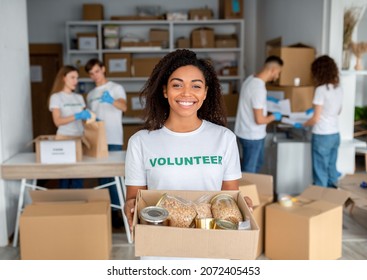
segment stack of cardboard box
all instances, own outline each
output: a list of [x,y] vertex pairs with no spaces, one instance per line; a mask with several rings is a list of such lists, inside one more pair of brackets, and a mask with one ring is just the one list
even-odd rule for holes
[[267,89],[270,91],[279,91],[284,92],[284,98],[290,100],[292,112],[302,112],[312,107],[312,102],[314,94],[314,89],[311,72],[311,65],[315,58],[315,49],[301,44],[297,44],[285,47],[276,48],[270,49],[268,55],[275,55],[280,57],[284,63],[280,77],[276,84],[267,85]]

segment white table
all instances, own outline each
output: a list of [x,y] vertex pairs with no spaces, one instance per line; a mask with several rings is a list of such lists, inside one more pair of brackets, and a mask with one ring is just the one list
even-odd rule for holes
[[[84,156],[80,162],[63,164],[47,164],[37,163],[35,153],[19,153],[2,163],[1,168],[2,179],[7,180],[21,180],[15,229],[14,234],[13,247],[17,246],[20,216],[24,206],[24,195],[27,187],[36,190],[46,190],[48,189],[36,185],[37,179],[57,179],[80,178],[97,178],[114,177],[115,181],[107,184],[95,187],[95,189],[105,188],[112,185],[116,185],[119,199],[121,205],[110,204],[112,208],[116,208],[121,210],[127,237],[129,243],[133,243],[132,242],[129,226],[123,210],[126,194],[126,190],[124,182],[124,174],[125,152],[122,151],[110,152],[108,158],[96,158]],[[27,180],[31,180],[31,183],[27,183]]]

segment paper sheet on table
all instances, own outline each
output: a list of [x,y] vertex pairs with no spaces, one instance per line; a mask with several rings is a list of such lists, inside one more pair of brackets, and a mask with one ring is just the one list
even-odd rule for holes
[[281,100],[277,103],[271,102],[272,101],[267,101],[267,111],[270,112],[279,112],[283,115],[289,115],[291,114],[290,101],[289,99],[284,99],[286,100]]
[[285,95],[283,91],[273,91],[269,90],[271,91],[267,91],[267,96],[273,97],[279,100],[283,100],[285,97]]

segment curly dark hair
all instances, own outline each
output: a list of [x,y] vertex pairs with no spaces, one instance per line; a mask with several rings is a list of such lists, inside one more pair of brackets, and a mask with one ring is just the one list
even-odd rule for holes
[[314,82],[316,87],[318,86],[332,84],[336,87],[339,85],[339,71],[337,66],[334,60],[330,57],[326,55],[324,55],[315,59],[311,66],[311,70]]
[[211,63],[207,60],[198,58],[195,52],[185,49],[179,49],[168,54],[161,59],[154,68],[148,80],[145,84],[140,93],[140,99],[145,101],[144,114],[144,128],[151,131],[162,128],[169,115],[170,108],[168,101],[164,96],[163,91],[163,87],[168,84],[168,80],[171,74],[177,69],[184,66],[191,65],[195,66],[202,72],[205,79],[205,84],[208,88],[207,92],[207,96],[197,113],[199,118],[222,126],[226,126],[226,114],[219,81],[215,71]]

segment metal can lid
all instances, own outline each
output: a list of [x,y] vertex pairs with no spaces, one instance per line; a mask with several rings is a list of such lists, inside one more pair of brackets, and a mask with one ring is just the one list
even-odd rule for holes
[[214,229],[219,229],[234,230],[238,230],[238,225],[232,222],[226,220],[220,219],[215,219],[214,224]]
[[148,222],[155,223],[160,223],[164,221],[168,218],[169,214],[169,212],[164,208],[156,206],[151,206],[143,208],[140,212],[140,218]]

